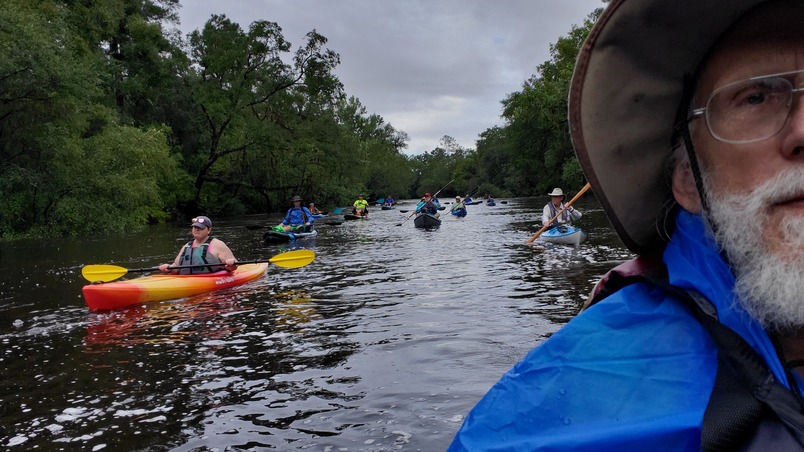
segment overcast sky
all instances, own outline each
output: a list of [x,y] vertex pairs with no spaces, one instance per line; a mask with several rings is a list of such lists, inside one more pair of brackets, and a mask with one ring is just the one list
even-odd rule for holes
[[340,54],[341,62],[335,72],[348,95],[357,97],[370,113],[378,114],[395,128],[409,134],[408,154],[419,154],[433,150],[444,135],[449,135],[465,148],[474,148],[479,134],[496,125],[502,125],[500,102],[509,94],[521,90],[523,82],[535,72],[538,65],[550,59],[549,46],[568,33],[573,25],[580,25],[595,8],[605,5],[599,0],[218,0],[183,0],[180,12],[181,29],[185,34],[202,27],[211,14],[224,14],[247,30],[253,21],[262,19],[278,23],[294,52],[303,41],[305,34],[313,29],[328,39],[326,47]]

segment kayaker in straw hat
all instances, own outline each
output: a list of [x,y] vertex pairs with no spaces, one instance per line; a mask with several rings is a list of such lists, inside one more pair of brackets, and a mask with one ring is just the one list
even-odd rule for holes
[[450,450],[474,450],[800,450],[804,449],[804,412],[801,393],[804,382],[804,106],[800,96],[804,82],[804,2],[797,0],[612,0],[596,24],[578,58],[570,89],[569,106],[570,131],[579,161],[618,236],[639,258],[619,267],[599,284],[592,304],[522,360],[494,386],[466,418]]
[[[189,274],[196,274],[216,272],[225,269],[231,272],[237,268],[236,259],[229,247],[219,239],[210,237],[212,230],[212,221],[206,216],[199,216],[192,219],[191,230],[193,240],[182,247],[172,264],[163,264],[159,266],[161,272],[166,273]],[[169,270],[168,266],[188,266],[200,264],[211,264],[207,267],[189,268]]]
[[[566,197],[561,188],[554,188],[552,192],[547,195],[551,196],[551,201],[545,205],[543,209],[542,222],[543,226],[557,227],[569,225],[574,221],[578,221],[582,217],[582,213],[570,206],[564,210],[564,201]],[[557,214],[561,211],[561,215]]]

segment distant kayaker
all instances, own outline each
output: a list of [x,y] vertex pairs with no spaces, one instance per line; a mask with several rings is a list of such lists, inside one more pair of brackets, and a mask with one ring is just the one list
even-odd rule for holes
[[417,204],[416,209],[416,213],[426,213],[437,217],[439,216],[438,209],[441,207],[439,202],[436,198],[432,198],[430,193],[428,192],[421,201]]
[[471,204],[473,202],[469,194],[467,194],[464,198],[464,204],[467,205]]
[[569,130],[578,161],[614,231],[636,258],[616,267],[597,283],[588,307],[550,335],[499,380],[466,417],[448,451],[716,451],[804,451],[804,133],[804,34],[801,28],[804,6],[802,0],[611,0],[597,18],[579,52],[569,88]]
[[455,202],[451,208],[451,211],[454,211],[458,209],[465,208],[465,203],[461,200],[460,196],[456,196],[455,198]]
[[353,204],[353,214],[360,216],[367,216],[368,212],[368,201],[364,199],[363,194],[359,194],[357,200]]
[[392,195],[387,195],[386,199],[385,197],[384,205],[387,206],[391,206],[395,205],[395,200],[390,196]]
[[293,207],[289,208],[283,221],[274,228],[278,230],[280,229],[286,232],[305,231],[311,230],[314,222],[311,211],[308,208],[301,205],[302,199],[298,196],[294,196],[291,200],[293,203]]
[[[543,207],[542,222],[543,226],[558,227],[570,225],[574,221],[578,221],[582,216],[581,212],[570,206],[564,209],[564,200],[566,196],[561,188],[554,188],[552,192],[548,194],[552,200]],[[557,214],[561,211],[561,215]],[[550,221],[555,218],[552,222]]]
[[322,215],[323,213],[321,210],[316,207],[314,203],[310,203],[308,209],[312,215]]
[[[231,272],[237,269],[236,259],[229,247],[219,239],[210,237],[212,229],[212,222],[207,216],[199,216],[192,219],[191,229],[193,240],[182,247],[172,264],[162,264],[158,267],[162,273],[187,274],[196,274],[216,272],[224,269]],[[211,264],[207,267],[189,268],[171,270],[167,267],[188,266],[199,264]]]

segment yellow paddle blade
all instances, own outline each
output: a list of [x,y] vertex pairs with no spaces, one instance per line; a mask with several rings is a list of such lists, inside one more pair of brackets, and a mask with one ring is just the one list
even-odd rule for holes
[[297,268],[305,266],[312,262],[315,258],[315,253],[311,250],[297,250],[283,253],[275,256],[268,260],[269,262],[278,266],[288,268]]
[[81,270],[83,277],[89,281],[95,281],[108,282],[119,278],[128,273],[128,269],[119,266],[99,264],[100,265],[86,265]]

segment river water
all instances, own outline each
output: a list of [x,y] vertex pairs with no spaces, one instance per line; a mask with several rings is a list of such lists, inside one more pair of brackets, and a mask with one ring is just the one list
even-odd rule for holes
[[593,196],[575,203],[585,216],[578,224],[591,234],[579,248],[528,241],[548,197],[508,199],[505,204],[470,206],[468,216],[461,219],[442,211],[443,225],[433,230],[416,229],[406,218],[415,201],[405,201],[390,211],[372,210],[369,221],[348,221],[337,225],[318,220],[319,236],[292,245],[263,245],[261,226],[277,223],[281,217],[261,215],[215,221],[214,233],[225,241],[241,260],[267,258],[290,249],[309,248],[318,255],[313,263],[300,269],[270,268],[266,276],[242,286],[210,294],[99,313],[88,312],[81,294],[83,264],[109,263],[137,269],[169,261],[190,238],[188,225],[159,225],[137,234],[87,239],[24,240],[0,245],[0,447],[12,450],[209,450],[444,451],[472,406],[516,361],[576,315],[595,281],[610,268],[631,256],[613,233]]

